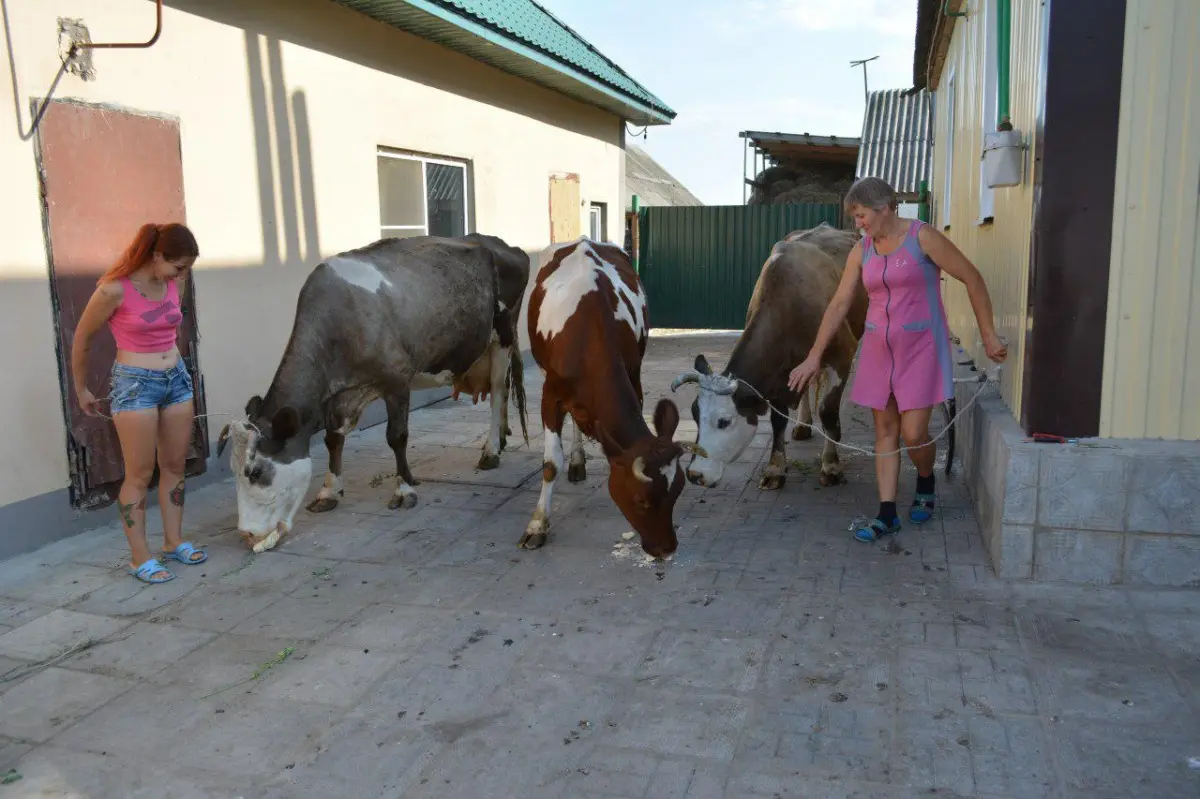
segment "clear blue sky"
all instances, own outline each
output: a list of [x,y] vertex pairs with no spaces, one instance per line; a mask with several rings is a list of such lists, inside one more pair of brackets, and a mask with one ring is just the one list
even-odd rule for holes
[[601,0],[538,0],[542,4],[679,113],[672,125],[650,127],[647,139],[629,139],[646,150],[706,204],[742,204],[743,130],[860,136],[864,104],[861,67],[849,67],[849,61],[879,55],[868,67],[869,89],[911,88],[913,44],[916,25],[916,0]]

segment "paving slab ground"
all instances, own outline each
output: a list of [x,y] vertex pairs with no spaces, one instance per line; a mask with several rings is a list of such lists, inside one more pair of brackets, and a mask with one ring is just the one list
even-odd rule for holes
[[[215,484],[189,496],[188,536],[206,545],[211,558],[163,586],[144,586],[125,574],[124,538],[114,525],[0,564],[0,774],[21,778],[0,786],[0,797],[572,797],[898,799],[917,797],[1131,797],[1200,797],[1200,689],[1200,592],[1007,584],[993,578],[964,487],[939,475],[940,513],[928,525],[903,531],[896,550],[853,542],[847,529],[855,516],[874,511],[873,465],[866,457],[847,459],[848,485],[820,489],[816,479],[817,442],[790,445],[795,465],[782,492],[760,492],[755,477],[768,443],[765,430],[726,484],[707,491],[688,485],[676,511],[682,545],[672,564],[653,568],[616,546],[628,528],[606,494],[604,459],[590,459],[586,483],[557,487],[551,543],[536,553],[515,548],[538,496],[542,444],[536,368],[530,375],[531,444],[506,451],[500,471],[473,471],[487,419],[485,405],[448,401],[413,414],[412,463],[422,482],[417,509],[388,511],[392,458],[379,427],[358,433],[347,443],[346,501],[328,515],[300,514],[294,534],[276,551],[252,557],[236,536],[232,484]],[[654,338],[645,370],[648,411],[699,351],[723,365],[733,338],[682,336]],[[870,444],[869,421],[848,403],[847,439]],[[691,387],[676,394],[689,437]],[[913,471],[902,474],[902,503],[912,490]]]

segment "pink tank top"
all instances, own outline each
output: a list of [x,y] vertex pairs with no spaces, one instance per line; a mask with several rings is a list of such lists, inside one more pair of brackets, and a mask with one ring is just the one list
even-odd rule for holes
[[176,345],[178,328],[183,319],[179,301],[178,288],[175,280],[168,281],[166,293],[161,301],[153,301],[142,295],[128,278],[119,278],[125,292],[122,303],[110,317],[108,323],[118,348],[129,352],[146,353],[166,352]]

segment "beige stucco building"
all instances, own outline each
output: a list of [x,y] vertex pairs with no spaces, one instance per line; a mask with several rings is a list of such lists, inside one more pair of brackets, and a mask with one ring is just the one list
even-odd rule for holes
[[[979,267],[989,286],[999,331],[1010,340],[998,396],[980,401],[962,421],[965,468],[996,572],[1011,578],[1200,587],[1200,381],[1200,59],[1200,2],[1180,0],[919,0],[913,82],[935,96],[930,219]],[[947,279],[944,296],[952,330],[962,340],[963,359],[986,364],[969,300],[960,283]],[[1016,170],[1012,178],[989,183],[982,158],[1001,121],[1011,122]],[[1032,443],[1034,433],[1063,436],[1066,443]],[[964,404],[975,389],[962,388],[958,400]]]
[[[79,506],[103,502],[103,484],[114,479],[115,438],[110,430],[81,420],[64,371],[72,329],[96,279],[144,221],[186,220],[201,243],[188,322],[198,335],[187,353],[209,414],[240,412],[248,397],[266,389],[288,337],[299,287],[322,257],[390,235],[484,231],[532,252],[585,231],[620,242],[624,204],[625,125],[668,124],[675,113],[566,26],[526,0],[460,4],[411,0],[166,0],[159,19],[154,0],[4,0],[0,93],[0,333],[10,346],[0,397],[9,432],[0,441],[0,558],[107,519],[107,511],[85,513]],[[218,416],[199,429],[194,465],[204,464],[224,420]],[[73,41],[146,43],[157,33],[149,47],[86,49],[64,62]],[[111,341],[104,331],[92,358],[111,357]],[[101,362],[92,390],[106,393]],[[52,99],[39,119],[36,111],[53,85]]]

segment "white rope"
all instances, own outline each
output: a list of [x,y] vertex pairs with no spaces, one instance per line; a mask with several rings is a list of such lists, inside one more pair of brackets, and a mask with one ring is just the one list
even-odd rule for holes
[[[939,434],[926,443],[913,446],[904,446],[894,451],[880,454],[872,450],[832,439],[822,429],[793,417],[777,408],[751,384],[740,378],[732,378],[737,382],[747,387],[766,403],[771,410],[799,426],[805,427],[816,432],[828,441],[838,447],[874,457],[888,457],[912,450],[923,449],[932,445],[949,432],[954,423],[974,404],[989,384],[996,382],[1001,368],[998,364],[987,372],[982,373],[979,377],[954,379],[953,383],[980,383],[980,387],[966,404],[954,414]],[[713,388],[700,385],[700,389],[715,392]]]

